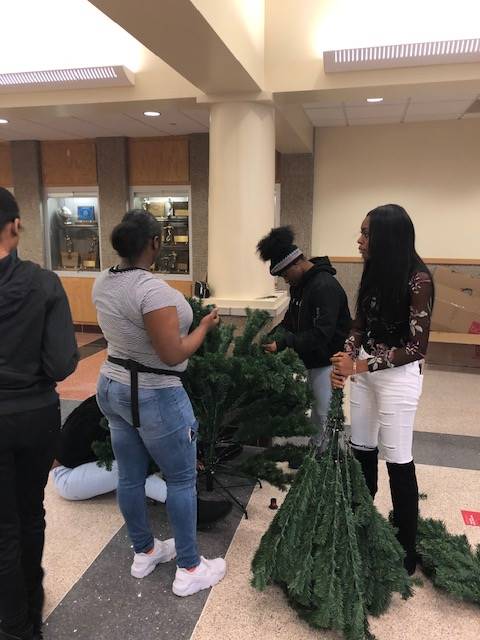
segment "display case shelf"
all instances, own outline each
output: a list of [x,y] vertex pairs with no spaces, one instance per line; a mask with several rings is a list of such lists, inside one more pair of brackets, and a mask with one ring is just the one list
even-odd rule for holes
[[95,187],[90,190],[81,192],[62,188],[61,190],[50,190],[46,193],[44,207],[45,231],[47,264],[53,270],[63,272],[81,272],[94,273],[100,271],[100,252],[98,191]]

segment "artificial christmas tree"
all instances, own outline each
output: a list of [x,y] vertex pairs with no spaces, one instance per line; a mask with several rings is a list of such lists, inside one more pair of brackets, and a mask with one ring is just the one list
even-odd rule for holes
[[363,478],[360,465],[351,452],[344,435],[343,392],[338,389],[333,391],[332,401],[327,422],[327,449],[318,462],[313,449],[306,458],[285,500],[264,536],[252,563],[253,585],[261,590],[273,581],[285,589],[291,604],[314,627],[341,631],[348,640],[364,640],[371,637],[368,627],[368,615],[379,615],[388,607],[393,593],[398,592],[405,598],[410,597],[412,583],[403,566],[404,551],[396,539],[394,529],[376,510]]
[[[291,349],[275,355],[265,353],[261,346],[262,333],[270,319],[268,312],[247,310],[246,324],[242,334],[234,338],[234,328],[227,324],[222,324],[208,336],[202,347],[190,360],[184,384],[199,422],[199,443],[201,458],[207,477],[216,474],[222,463],[220,449],[233,443],[267,442],[274,437],[308,436],[313,432],[307,413],[311,403],[311,395],[304,367],[296,354]],[[268,448],[261,453],[244,461],[239,467],[248,476],[266,480],[283,489],[293,477],[279,470],[276,462],[281,460],[292,462],[302,459],[306,451],[305,447],[288,446]],[[193,329],[211,308],[191,299],[194,316]]]
[[[308,413],[311,403],[311,395],[304,366],[293,351],[287,350],[277,355],[266,354],[261,346],[262,333],[270,319],[268,312],[248,310],[244,332],[235,338],[233,325],[222,323],[208,334],[201,348],[190,360],[184,381],[184,385],[199,423],[198,439],[199,459],[209,490],[219,472],[242,473],[252,479],[264,479],[283,490],[293,477],[277,467],[277,461],[300,462],[303,458],[307,448],[291,445],[270,447],[236,465],[225,465],[235,446],[249,443],[268,442],[275,436],[308,436],[313,432]],[[192,331],[212,308],[192,299],[190,303],[194,313]],[[97,444],[94,449],[102,464],[108,466],[113,458],[110,442]]]
[[435,587],[460,600],[480,605],[480,544],[472,549],[465,535],[455,535],[448,532],[445,525],[442,521],[429,518],[419,518],[417,538],[417,550],[421,557],[422,569],[426,576],[430,578]]

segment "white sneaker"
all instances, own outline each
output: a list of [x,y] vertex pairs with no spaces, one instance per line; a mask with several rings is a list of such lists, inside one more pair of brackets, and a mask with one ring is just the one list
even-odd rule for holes
[[204,589],[208,589],[222,580],[226,573],[226,561],[222,558],[218,558],[211,560],[207,560],[202,555],[200,563],[193,572],[185,569],[177,567],[175,579],[172,588],[174,594],[181,597],[192,595]]
[[168,562],[176,557],[175,540],[173,538],[163,541],[154,538],[154,547],[152,553],[135,553],[134,560],[131,569],[131,575],[138,579],[143,578],[150,574],[155,568],[157,564]]

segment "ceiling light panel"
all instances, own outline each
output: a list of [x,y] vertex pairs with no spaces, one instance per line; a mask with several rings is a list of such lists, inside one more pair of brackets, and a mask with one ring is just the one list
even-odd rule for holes
[[21,91],[45,90],[80,89],[103,87],[133,86],[134,82],[134,74],[124,66],[103,66],[99,67],[93,67],[10,73],[0,73],[0,93],[15,93]]
[[327,51],[323,53],[324,66],[325,72],[343,72],[361,70],[378,69],[459,63],[480,62],[480,38],[470,39],[426,42],[346,49]]
[[383,124],[396,124],[401,122],[401,118],[392,116],[378,116],[370,118],[366,117],[361,118],[353,117],[348,116],[349,125],[356,126],[378,125]]
[[414,102],[410,103],[407,113],[407,115],[429,115],[434,114],[438,115],[445,114],[455,114],[458,116],[462,115],[471,105],[472,101],[450,100],[444,100],[446,101],[423,102]]
[[394,104],[387,104],[383,103],[377,104],[372,104],[352,105],[347,103],[345,106],[349,120],[352,118],[372,118],[381,117],[401,118],[405,110],[406,104],[406,100],[405,102]]

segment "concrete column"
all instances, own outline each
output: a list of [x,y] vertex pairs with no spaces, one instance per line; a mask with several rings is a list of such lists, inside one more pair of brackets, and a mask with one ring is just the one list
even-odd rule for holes
[[193,265],[193,281],[204,280],[208,269],[208,200],[209,178],[209,138],[208,133],[190,134],[189,141],[190,175],[191,195],[192,221]]
[[43,189],[42,182],[40,145],[38,141],[22,141],[11,141],[11,152],[14,193],[19,206],[24,230],[20,239],[19,256],[25,260],[30,260],[44,266],[45,262],[45,239],[42,212]]
[[101,268],[106,269],[118,263],[118,257],[111,246],[110,237],[113,228],[120,222],[123,215],[129,208],[129,200],[127,153],[127,138],[123,137],[96,138],[97,168],[99,195],[100,217],[100,250]]
[[293,227],[296,239],[295,243],[301,248],[307,258],[311,256],[312,225],[313,217],[313,190],[314,166],[312,154],[282,154],[280,171],[281,183],[281,214],[280,219],[282,225],[289,225]]
[[208,242],[208,277],[215,300],[220,307],[237,306],[260,306],[254,302],[274,292],[274,282],[266,265],[260,261],[256,254],[256,244],[274,225],[275,140],[274,109],[269,103],[239,102],[212,103],[210,119],[209,225]]

